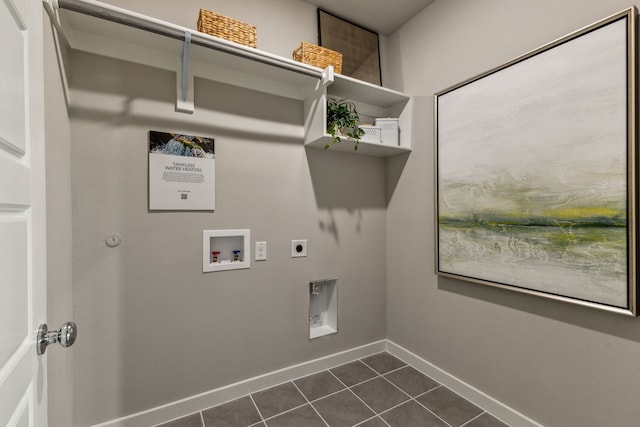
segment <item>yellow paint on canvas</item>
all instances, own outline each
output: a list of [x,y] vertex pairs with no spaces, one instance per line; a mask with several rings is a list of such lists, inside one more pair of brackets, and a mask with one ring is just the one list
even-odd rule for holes
[[577,207],[573,208],[569,208],[545,211],[541,215],[545,217],[561,219],[574,219],[596,217],[622,217],[622,218],[626,217],[626,213],[624,211],[603,207]]

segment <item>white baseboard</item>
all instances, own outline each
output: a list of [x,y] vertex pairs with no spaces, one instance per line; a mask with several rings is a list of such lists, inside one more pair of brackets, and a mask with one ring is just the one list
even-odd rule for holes
[[168,404],[94,426],[99,427],[145,427],[159,424],[194,413],[204,409],[242,397],[260,390],[268,388],[302,377],[347,363],[381,352],[386,351],[465,398],[492,415],[510,425],[521,427],[542,427],[541,425],[418,356],[389,340],[382,340],[376,342],[299,364],[232,384]]
[[197,395],[131,415],[94,426],[95,427],[147,427],[163,423],[173,419],[179,418],[222,403],[239,398],[263,389],[272,387],[286,382],[363,358],[386,350],[387,346],[386,339],[299,364],[232,384]]
[[396,344],[391,341],[387,340],[387,352],[398,358],[419,371],[435,380],[471,402],[482,409],[511,426],[526,427],[542,427],[542,425],[534,421],[463,381],[443,370],[406,349]]

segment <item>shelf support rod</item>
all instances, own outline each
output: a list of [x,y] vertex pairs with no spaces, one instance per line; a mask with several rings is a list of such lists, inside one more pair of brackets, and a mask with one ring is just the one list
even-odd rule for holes
[[43,7],[49,18],[54,30],[56,31],[52,31],[54,47],[57,59],[58,67],[61,79],[63,92],[67,108],[70,108],[70,93],[68,81],[67,67],[62,52],[63,48],[61,44],[64,43],[66,48],[70,48],[70,44],[60,24],[59,17],[56,12],[59,8],[57,0],[43,0]]
[[189,46],[191,42],[191,34],[188,30],[185,33],[185,39],[183,44],[182,55],[182,63],[181,67],[182,73],[182,82],[181,86],[182,94],[182,101],[187,101],[187,90],[188,84],[187,80],[188,66],[188,62]]
[[[91,0],[56,0],[60,8],[117,23],[179,40],[183,39],[185,28],[158,20],[117,7]],[[293,61],[286,61],[256,52],[249,48],[231,42],[218,40],[208,35],[195,32],[192,36],[192,44],[248,59],[265,64],[320,79],[320,72],[313,67]]]
[[194,76],[189,73],[189,48],[191,44],[192,36],[190,31],[185,31],[181,59],[181,66],[177,72],[178,76],[177,80],[179,85],[179,96],[176,102],[176,111],[190,114],[194,112],[193,85]]

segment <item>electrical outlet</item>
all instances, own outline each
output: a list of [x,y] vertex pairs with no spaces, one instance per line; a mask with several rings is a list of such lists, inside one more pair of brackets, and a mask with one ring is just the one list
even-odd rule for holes
[[291,243],[291,257],[306,257],[307,255],[307,241],[308,240],[305,239],[301,240],[292,240]]

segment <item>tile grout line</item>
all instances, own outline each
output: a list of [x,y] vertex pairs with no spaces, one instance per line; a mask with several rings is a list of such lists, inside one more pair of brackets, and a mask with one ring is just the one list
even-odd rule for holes
[[[377,414],[378,418],[382,420],[387,426],[391,427],[390,425],[381,415],[401,406],[406,403],[413,399],[412,397],[398,386],[389,380],[386,376],[391,373],[404,369],[410,366],[405,361],[401,361],[405,365],[394,369],[393,369],[384,373],[380,373],[372,366],[368,364],[361,358],[361,362],[374,371],[382,378],[391,384],[407,396],[410,398],[388,409]],[[385,353],[390,354],[387,350],[376,354],[380,354]]]
[[346,384],[345,383],[345,387],[349,389],[351,388],[360,386],[377,379],[381,377],[380,376],[378,373],[377,375],[373,377],[362,381],[351,386],[346,386]]
[[[251,393],[248,395],[252,402],[254,406],[260,417],[262,423],[263,422],[266,426],[266,422],[264,417],[258,406],[255,401]],[[253,423],[256,424],[258,423]]]
[[[428,408],[426,407],[414,398],[411,397],[411,398],[392,407],[384,411],[377,415],[381,415],[391,411],[411,401],[413,401],[426,410],[449,427],[453,427],[453,426],[440,417]],[[427,393],[428,392],[424,392],[420,396]]]
[[335,395],[348,389],[347,388],[347,387],[344,388],[339,390],[328,394],[324,396],[320,397],[309,402],[310,403],[312,404],[328,397],[334,396]]
[[409,368],[411,366],[407,364],[408,365],[403,366],[399,368],[394,369],[384,373],[385,374],[380,374],[384,376],[389,374],[394,373],[403,369]]
[[[363,359],[359,359],[362,363],[380,375],[384,375],[381,373],[377,370],[371,365],[364,361],[364,357]],[[385,372],[385,374],[394,371],[401,369],[409,365],[405,362],[398,359],[400,362],[404,363],[404,365],[398,368]],[[386,351],[383,351],[370,356],[365,357],[368,358],[376,356],[385,353],[395,358],[396,357],[392,355]]]
[[421,396],[430,392],[438,388],[444,386],[434,380],[437,384],[437,385],[423,392],[416,395],[415,397],[411,395],[405,391],[399,386],[394,383],[385,376],[386,374],[385,375],[381,375],[384,379],[400,391],[406,395],[411,399],[416,399],[414,398],[420,396]]
[[[262,414],[259,412],[262,418],[262,421],[266,423],[266,422],[286,413],[292,412],[305,406],[308,404],[317,412],[317,411],[313,405],[300,390],[297,386],[293,381],[288,381],[279,385],[285,384],[291,382],[294,386],[301,394],[307,403],[302,404],[297,406],[281,412],[267,418],[262,417]],[[338,391],[319,398],[314,400],[313,403],[326,397],[334,395],[344,390],[344,389]],[[328,424],[320,414],[318,413],[321,419],[328,425]],[[323,370],[319,372],[324,372]],[[264,389],[268,390],[269,388]]]
[[353,427],[357,427],[362,425],[374,419],[379,419],[387,426],[391,427],[388,423],[377,414],[374,416],[364,420],[352,426]]
[[[327,371],[340,382],[345,388],[345,389],[339,391],[342,391],[350,389],[350,387],[345,384],[339,377],[329,370]],[[375,376],[372,378],[368,378],[370,379],[365,380],[353,385],[354,386],[359,385],[372,380],[376,378]],[[336,392],[337,393],[332,393],[334,394],[338,393]]]
[[202,411],[196,411],[191,413],[189,413],[166,421],[162,421],[160,424],[153,424],[152,427],[160,427],[168,423],[170,423],[181,420],[184,418],[189,417],[196,414],[200,415],[200,419],[202,423],[202,427],[206,427],[203,418]]
[[418,404],[424,408],[436,417],[445,423],[448,427],[452,425],[439,416],[429,408],[416,399],[419,398],[417,397],[423,396],[439,388],[443,387],[447,388],[443,385],[441,384],[436,387],[435,387],[430,390],[420,394],[416,396],[416,397],[412,399]]
[[[394,407],[395,408],[410,401],[413,401],[424,408],[429,412],[446,424],[447,426],[452,427],[449,423],[432,411],[424,405],[419,402],[416,398],[424,395],[440,387],[444,386],[436,381],[438,385],[426,391],[415,396],[415,397],[406,392],[401,388],[386,377],[385,375],[395,371],[390,371],[385,374],[380,376],[383,378],[402,393],[409,397],[409,400],[403,402],[399,404]],[[389,411],[394,408],[391,408],[384,412]],[[395,370],[403,369],[403,367]],[[409,366],[408,363],[405,367]]]
[[372,411],[374,415],[378,415],[377,411],[376,411],[372,408],[357,395],[354,391],[349,388],[348,391],[354,396],[361,402],[370,410]]
[[392,385],[409,398],[408,400],[402,402],[397,405],[380,413],[385,413],[390,411],[410,401],[413,401],[425,409],[437,418],[446,424],[447,426],[452,427],[451,425],[439,416],[416,399],[416,398],[424,395],[438,388],[443,387],[443,385],[439,383],[436,387],[431,388],[431,389],[419,394],[414,397],[409,394],[396,385],[383,375],[380,375],[381,377]]
[[[453,426],[417,400],[416,398],[426,394],[440,387],[444,387],[443,385],[436,381],[438,385],[428,390],[413,397],[388,379],[385,375],[386,375],[411,366],[404,361],[405,365],[395,369],[382,373],[378,371],[372,366],[366,363],[363,359],[358,360],[377,374],[377,376],[353,385],[348,388],[357,398],[376,414],[376,416],[382,420],[386,425],[390,425],[380,415],[388,412],[410,401],[413,401],[426,410],[438,419],[442,421],[446,426],[453,427]],[[351,388],[355,387],[378,378],[379,376],[396,388],[402,393],[409,398],[399,404],[378,413],[361,399],[357,395]],[[336,376],[336,377],[342,384],[342,381]],[[375,353],[377,354],[381,354],[386,352]]]
[[[463,423],[464,424],[459,427],[461,427],[467,424],[471,421],[477,418],[484,413],[488,412],[483,408],[470,401],[459,394],[453,390],[441,384],[440,387],[443,387],[456,395],[460,398],[471,404],[481,410],[481,413],[477,415],[469,420]],[[435,388],[433,389],[428,391],[420,395],[428,394],[431,391],[435,390]]]
[[[388,412],[410,401],[413,401],[426,410],[438,419],[443,422],[446,426],[453,427],[447,422],[416,399],[418,397],[426,394],[440,387],[444,386],[436,381],[438,385],[414,397],[410,395],[388,379],[385,375],[395,372],[410,366],[410,365],[403,361],[400,361],[405,365],[398,368],[390,370],[390,371],[383,373],[378,372],[375,368],[368,364],[362,359],[358,360],[377,374],[377,376],[354,385],[352,387],[374,380],[378,377],[382,377],[386,381],[396,388],[402,393],[410,399],[408,399],[386,410],[379,413],[373,411],[385,424],[390,425],[380,415]],[[374,410],[361,399],[349,388],[350,391],[370,409]],[[383,351],[367,357],[370,357],[384,353],[391,354]]]
[[467,425],[478,418],[488,412],[484,411],[482,412],[461,425],[460,427],[463,427]]
[[[390,384],[397,389],[402,393],[409,398],[409,399],[402,402],[380,413],[381,414],[386,413],[407,403],[410,401],[413,401],[424,408],[429,412],[446,424],[447,426],[452,427],[451,425],[428,408],[423,405],[412,396],[406,392],[387,378],[383,374],[379,375]],[[442,386],[439,382],[436,387],[431,388],[431,389],[417,395],[416,397],[418,397],[428,393]],[[390,371],[386,374],[393,372],[394,371]],[[403,369],[399,367],[396,371],[400,369]],[[381,416],[380,418],[384,420],[386,424],[386,422]]]
[[[377,411],[374,410],[365,402],[349,387],[339,378],[332,372],[330,372],[341,384],[345,386],[348,391],[353,395],[370,410],[373,412],[374,416],[369,418],[373,418],[378,415]],[[379,377],[379,373],[378,375],[370,379],[366,380],[354,385],[354,386],[366,383],[366,382],[371,381],[376,378]],[[388,425],[384,419],[383,422]],[[377,374],[377,371],[373,370],[376,374]],[[367,420],[363,420],[363,422],[365,421]],[[365,366],[367,366],[366,363]]]
[[381,377],[394,387],[404,394],[410,398],[408,399],[413,399],[413,396],[412,396],[397,385],[387,378],[386,377],[385,375],[381,375]]
[[308,405],[312,408],[325,424],[328,427],[330,427],[329,424],[319,412],[311,403],[311,402],[307,397],[297,385],[293,380],[292,383],[294,386],[300,393],[306,401]]
[[[313,403],[331,396],[333,396],[350,388],[343,382],[329,369],[326,370],[320,372],[327,372],[335,378],[341,384],[343,388],[334,392],[329,393],[325,395],[311,401],[308,402],[312,404],[314,404]],[[371,380],[375,378],[376,377],[369,379],[368,379],[354,385],[359,385]]]
[[[354,384],[350,386],[348,386],[335,374],[330,370],[335,368],[328,369],[327,371],[337,379],[346,389],[360,385],[370,381],[380,376],[376,371],[368,367],[369,366],[363,363],[363,365],[372,371],[375,375],[372,377],[359,382]],[[361,362],[362,363],[360,360],[356,360],[357,362]],[[338,367],[343,366],[345,365],[341,365]]]
[[[253,398],[253,394],[268,390],[275,387],[286,384],[290,382],[299,390],[299,388],[295,385],[294,381],[301,378],[295,378],[297,379],[283,381],[283,382],[272,386],[268,386],[248,394],[257,410],[261,418],[261,422],[264,422],[266,425],[266,421],[274,418],[279,415],[287,413],[297,409],[305,405],[300,405],[297,407],[282,412],[271,417],[265,418],[264,417],[258,407]],[[356,359],[355,361],[349,362],[321,371],[310,374],[308,376],[316,374],[322,372],[326,371],[331,373],[346,389],[350,388],[345,384],[330,371],[330,369],[334,369],[348,364],[357,361],[363,363],[363,365],[370,369],[371,369],[368,365],[361,361],[361,359]],[[319,399],[330,396],[338,393],[343,390],[338,391],[322,397],[313,401],[321,400]],[[225,403],[228,403],[234,400],[238,400],[236,398],[220,404],[214,405],[213,407],[219,406]],[[305,399],[310,404],[312,403],[304,395],[304,393],[301,393]],[[369,379],[354,385],[358,385],[370,380]],[[377,371],[371,370],[377,375]],[[328,425],[325,420],[321,417],[326,424]],[[252,426],[259,423],[260,422],[252,424]],[[314,410],[315,412],[315,407],[312,406]]]
[[438,415],[430,409],[414,398],[412,400],[432,414],[448,426],[453,427],[453,426]]
[[308,404],[305,403],[289,409],[281,412],[269,417],[264,419],[263,421],[266,423],[268,421],[278,417],[278,416],[286,414],[294,411],[298,409],[302,408]]
[[[309,405],[324,423],[327,427],[331,427],[328,423],[315,407],[313,403],[347,390],[359,401],[367,408],[372,411],[374,415],[355,424],[351,427],[356,427],[375,419],[380,419],[387,426],[391,427],[389,423],[381,416],[411,401],[413,401],[426,410],[449,427],[453,426],[416,399],[442,387],[448,390],[450,390],[442,384],[436,381],[436,386],[413,397],[385,376],[413,366],[399,359],[405,365],[387,372],[381,373],[370,365],[365,362],[363,358],[317,372],[311,375],[323,372],[327,372],[337,380],[344,388],[320,397],[311,401],[307,397],[297,385],[294,381],[301,378],[298,378],[283,382],[274,386],[267,387],[245,395],[250,398],[261,420],[248,426],[253,427],[260,425],[267,426],[267,421]],[[306,403],[266,418],[263,415],[253,397],[253,394],[273,388],[290,382],[302,396]],[[356,387],[380,378],[380,377],[404,394],[408,399],[392,407],[378,413],[354,392],[352,388]],[[373,372],[375,376],[348,386],[331,370],[354,362],[359,362],[365,367]],[[485,414],[494,417],[489,412],[471,402],[482,411],[482,412],[463,423],[458,427],[464,427]],[[206,427],[206,423],[204,419],[204,411],[208,408],[197,411],[202,426]],[[210,408],[212,408],[223,405],[241,397],[217,404]],[[366,357],[367,358],[385,353],[390,354],[387,350]],[[452,390],[451,391],[463,399],[469,401]],[[502,422],[499,418],[495,418]]]
[[[276,385],[267,386],[249,393],[249,394],[253,394],[268,390],[275,387],[309,376],[317,374],[321,372],[328,371],[356,362],[360,362],[364,364],[367,368],[372,369],[373,372],[377,374],[377,371],[369,367],[366,363],[362,362],[362,359],[356,359],[349,362],[343,363],[336,366],[319,371],[311,373],[302,377],[297,378],[290,380],[286,380],[280,383],[274,384]],[[213,407],[221,405],[237,399],[238,398],[232,399],[225,402],[219,403],[213,406]],[[379,352],[375,354],[380,354]],[[369,355],[365,357],[370,357]]]
[[[384,374],[378,375],[402,393],[409,398],[409,399],[402,402],[386,410],[379,413],[378,415],[391,411],[391,410],[403,405],[413,399],[411,395],[410,395],[395,384],[385,377],[385,375],[399,370],[404,368],[409,365],[404,366],[390,371]],[[386,422],[386,420],[380,416],[379,418],[386,424],[390,427],[390,424]]]
[[468,420],[458,427],[463,427],[482,415],[486,413],[488,415],[507,425],[507,427],[511,427],[506,423],[504,422],[473,402],[470,401],[456,392],[442,384],[438,382],[438,385],[424,392],[419,394],[412,398],[414,400],[423,407],[446,423],[447,425],[451,425],[445,421],[423,404],[416,399],[421,396],[422,396],[442,387],[448,390],[480,409],[482,412]]
[[378,416],[388,425],[389,425],[381,416],[381,415],[391,411],[407,403],[413,399],[409,399],[391,407],[379,413]]
[[[388,412],[410,401],[413,401],[433,415],[447,426],[452,427],[451,425],[428,408],[423,405],[415,399],[415,398],[385,377],[385,375],[395,372],[408,367],[410,365],[405,362],[401,361],[405,365],[398,368],[382,373],[381,373],[362,359],[358,360],[377,374],[377,376],[349,387],[349,390],[381,419],[386,425],[390,425],[380,415]],[[367,405],[356,393],[351,390],[351,388],[371,381],[379,377],[382,378],[405,395],[408,399],[392,407],[378,413]],[[438,385],[416,396],[416,397],[421,396],[442,386],[442,384],[436,382]],[[381,354],[386,352],[375,353],[377,354]]]

